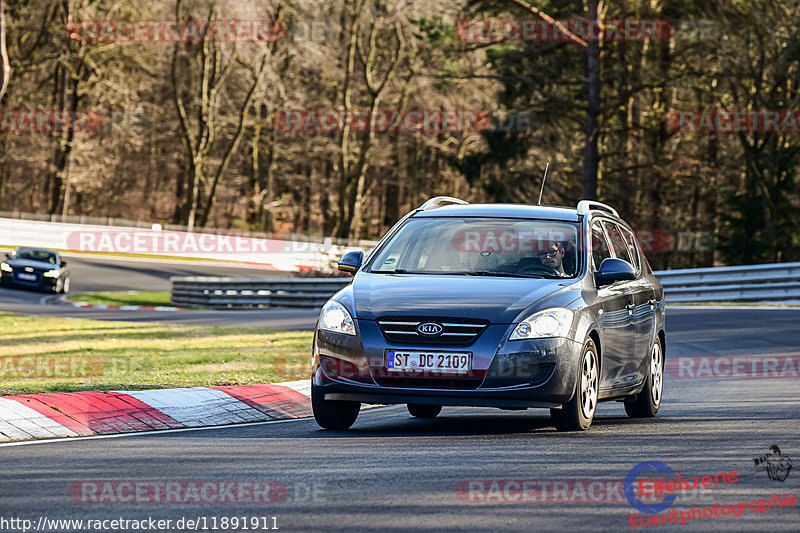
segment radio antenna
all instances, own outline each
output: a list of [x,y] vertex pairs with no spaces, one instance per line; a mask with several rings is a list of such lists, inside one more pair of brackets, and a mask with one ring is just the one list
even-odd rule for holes
[[548,162],[545,169],[544,173],[538,201],[538,205],[541,205],[541,200],[547,174],[549,166],[549,162]]

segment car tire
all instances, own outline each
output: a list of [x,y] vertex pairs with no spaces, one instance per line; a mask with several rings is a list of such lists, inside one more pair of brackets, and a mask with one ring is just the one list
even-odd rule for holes
[[664,359],[663,348],[660,340],[657,336],[650,350],[648,373],[645,382],[641,391],[634,400],[625,402],[625,410],[629,417],[636,418],[650,418],[656,415],[660,407],[663,391]]
[[408,411],[413,417],[426,419],[435,418],[442,411],[442,406],[436,405],[407,404]]
[[62,292],[63,281],[61,278],[57,278],[55,283],[51,289],[53,293],[58,294]]
[[590,338],[585,343],[582,351],[575,390],[572,399],[563,405],[561,409],[551,409],[551,420],[558,431],[585,431],[591,426],[597,405],[599,384],[599,359],[594,341]]
[[314,417],[318,425],[326,429],[337,429],[341,430],[350,428],[356,420],[359,414],[361,404],[357,402],[328,400],[324,398],[324,394],[316,387],[312,383],[311,392],[311,400]]
[[61,292],[63,294],[68,294],[70,289],[70,279],[67,275],[67,277],[65,277],[62,285]]

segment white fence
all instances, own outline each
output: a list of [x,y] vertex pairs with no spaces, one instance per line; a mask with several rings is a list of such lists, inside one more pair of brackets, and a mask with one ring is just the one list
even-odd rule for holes
[[147,228],[37,221],[5,218],[0,218],[0,246],[12,247],[25,246],[56,249],[65,251],[110,253],[183,258],[195,258],[233,261],[258,265],[271,269],[290,272],[306,270],[331,271],[340,257],[350,250],[370,250],[370,242],[362,241],[354,245],[338,244],[332,239],[307,241],[297,236],[285,239],[273,238],[263,238],[230,232],[194,232],[163,230],[157,225]]

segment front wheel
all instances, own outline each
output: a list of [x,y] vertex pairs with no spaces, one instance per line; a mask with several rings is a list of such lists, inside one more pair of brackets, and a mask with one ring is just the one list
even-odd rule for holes
[[561,409],[551,409],[551,420],[558,431],[585,431],[591,426],[597,405],[599,384],[599,367],[596,347],[592,339],[588,339],[583,348],[578,379],[575,392],[571,400],[563,405]]
[[361,405],[359,402],[326,400],[323,393],[315,386],[312,383],[311,392],[311,400],[314,417],[318,425],[326,429],[347,429],[351,427],[357,419]]
[[408,411],[413,417],[420,418],[434,418],[442,411],[442,406],[436,405],[407,404]]
[[650,351],[650,361],[648,374],[642,390],[633,401],[625,403],[625,409],[627,414],[633,418],[647,418],[654,417],[657,413],[659,409],[662,397],[664,361],[663,351],[660,339],[657,337]]

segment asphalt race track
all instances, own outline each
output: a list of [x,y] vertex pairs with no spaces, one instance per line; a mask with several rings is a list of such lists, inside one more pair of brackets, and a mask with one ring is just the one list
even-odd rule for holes
[[[693,377],[666,376],[664,401],[658,417],[648,420],[630,420],[619,403],[602,404],[589,432],[564,434],[552,430],[544,411],[511,412],[487,409],[445,408],[439,418],[427,421],[411,419],[402,405],[364,411],[350,432],[322,431],[309,419],[190,431],[38,443],[0,447],[0,516],[32,520],[35,525],[39,519],[173,519],[189,519],[220,520],[224,517],[275,517],[281,531],[632,531],[629,516],[655,516],[635,511],[625,498],[623,479],[636,464],[658,460],[686,478],[737,472],[736,482],[680,494],[668,510],[680,513],[718,505],[718,509],[781,495],[800,497],[800,381],[795,374],[764,378],[707,378],[700,371]],[[735,357],[762,355],[800,359],[796,333],[800,310],[668,309],[667,359],[691,356],[690,362],[723,373]],[[756,505],[743,514],[700,519],[683,524],[647,527],[646,531],[798,531],[800,511],[797,506],[760,511]],[[247,503],[253,492],[227,494],[234,499],[219,504],[212,487],[206,500],[189,498],[188,482],[269,482],[281,484],[272,503]],[[152,490],[133,504],[131,491],[153,482],[180,482],[175,503],[154,503]],[[769,454],[783,466],[784,481],[772,480],[756,460]],[[101,486],[109,489],[102,503],[92,503],[90,494],[101,495]],[[546,501],[556,483],[563,483],[555,501]],[[726,358],[728,366],[708,363],[713,356]],[[526,480],[530,491],[523,501],[520,490]],[[769,449],[779,445],[783,458]]]
[[[291,277],[291,273],[260,269],[232,263],[183,261],[179,260],[158,260],[63,254],[71,269],[72,293],[107,291],[122,291],[135,290],[149,292],[170,291],[169,278],[173,276],[219,276],[253,278],[282,278]],[[256,310],[214,311],[193,310],[181,312],[108,310],[49,305],[42,302],[48,295],[35,291],[0,287],[0,310],[31,315],[72,317],[102,320],[119,320],[139,322],[164,322],[189,324],[224,325],[306,330],[313,329],[319,310],[281,308]]]

